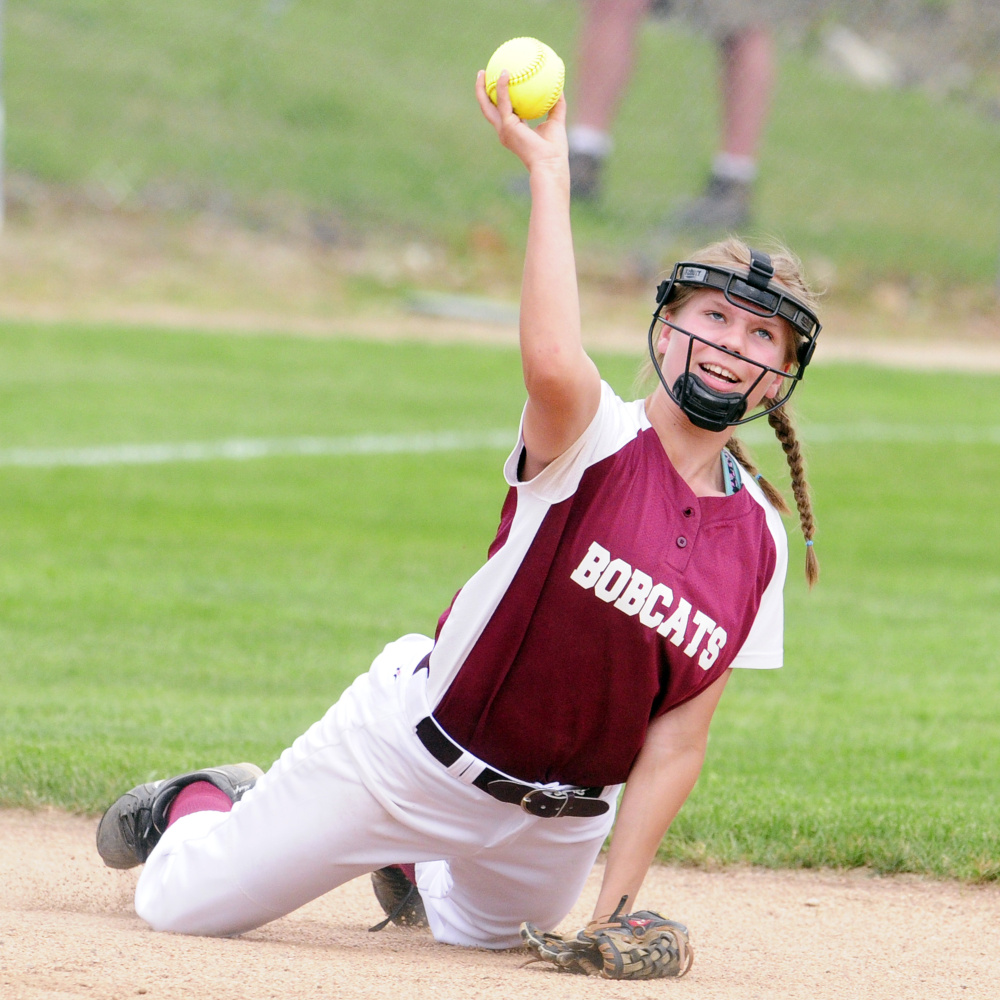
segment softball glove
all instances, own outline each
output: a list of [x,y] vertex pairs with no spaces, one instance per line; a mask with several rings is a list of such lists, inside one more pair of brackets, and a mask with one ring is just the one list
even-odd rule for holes
[[687,928],[652,911],[643,910],[628,914],[619,913],[626,901],[627,896],[608,920],[592,922],[576,932],[565,935],[541,931],[531,923],[523,923],[519,932],[526,946],[536,954],[529,962],[542,961],[552,963],[560,970],[618,980],[649,979],[684,976],[694,961]]

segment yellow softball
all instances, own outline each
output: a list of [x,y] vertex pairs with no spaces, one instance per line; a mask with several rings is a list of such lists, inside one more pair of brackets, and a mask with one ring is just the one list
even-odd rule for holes
[[491,101],[497,103],[496,88],[498,79],[503,69],[509,72],[509,91],[514,113],[526,121],[539,118],[547,114],[559,99],[565,80],[565,66],[563,60],[547,45],[532,37],[518,37],[505,42],[493,53],[486,67],[485,86]]

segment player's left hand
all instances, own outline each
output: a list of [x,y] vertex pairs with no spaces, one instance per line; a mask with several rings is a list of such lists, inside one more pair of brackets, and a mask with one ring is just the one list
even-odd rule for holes
[[562,94],[543,122],[533,127],[518,117],[513,111],[508,88],[508,72],[502,72],[497,82],[497,104],[493,104],[485,89],[485,71],[481,70],[477,77],[476,88],[477,96],[483,115],[496,131],[501,143],[518,157],[530,172],[536,169],[564,170],[568,181],[568,146],[566,136],[566,97]]

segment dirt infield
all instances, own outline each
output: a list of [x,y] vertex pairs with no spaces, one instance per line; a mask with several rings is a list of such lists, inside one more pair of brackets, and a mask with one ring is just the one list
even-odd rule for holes
[[[637,998],[668,995],[699,1000],[812,1000],[993,999],[1000,995],[1000,886],[973,887],[901,877],[878,878],[871,875],[743,870],[709,872],[660,867],[650,872],[640,904],[660,909],[690,925],[696,950],[694,968],[684,980],[618,984],[558,973],[538,965],[522,968],[526,953],[467,950],[436,944],[427,932],[390,928],[376,936],[365,930],[381,916],[366,878],[354,881],[289,916],[239,938],[211,939],[152,933],[134,914],[131,901],[137,873],[104,869],[94,847],[95,820],[61,812],[0,811],[0,996],[7,1000],[54,998],[198,997],[212,1000],[430,998]],[[596,895],[599,867],[566,926],[584,921]]]

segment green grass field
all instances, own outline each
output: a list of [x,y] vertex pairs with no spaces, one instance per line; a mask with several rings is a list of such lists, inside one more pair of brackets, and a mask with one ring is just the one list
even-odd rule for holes
[[[0,805],[48,804],[95,812],[132,782],[233,758],[268,763],[329,705],[386,641],[406,631],[426,631],[485,553],[503,500],[502,447],[477,445],[433,452],[349,453],[360,437],[460,432],[481,440],[516,427],[522,396],[516,352],[494,348],[4,324],[0,337]],[[993,501],[1000,490],[1000,377],[897,373],[856,366],[818,365],[797,396],[815,492],[823,578],[811,594],[801,580],[802,544],[792,525],[785,670],[735,676],[718,712],[703,778],[662,847],[663,858],[704,863],[748,862],[771,866],[860,866],[974,880],[999,879],[1000,676],[994,667],[1000,586]],[[126,453],[106,449],[233,441],[271,442],[274,451],[304,438],[347,443],[346,453],[152,461],[149,451]],[[599,356],[605,377],[629,394],[637,358]],[[780,468],[778,448],[754,425],[749,438],[769,472]]]
[[[527,214],[522,203],[503,194],[518,166],[481,119],[472,91],[474,76],[498,43],[517,34],[537,34],[566,57],[572,98],[578,0],[509,0],[501,5],[455,0],[390,0],[377,4],[276,0],[174,0],[169,4],[123,5],[113,0],[11,0],[7,5],[4,77],[9,168],[43,179],[103,192],[129,206],[144,198],[192,207],[234,203],[254,222],[253,202],[280,200],[335,213],[370,239],[375,234],[431,239],[458,257],[470,253],[484,227],[511,248],[519,248]],[[783,238],[805,258],[833,263],[837,288],[866,290],[876,281],[916,275],[933,286],[991,283],[996,278],[1000,217],[995,171],[1000,158],[1000,127],[963,100],[935,99],[917,90],[868,90],[824,70],[813,46],[782,48],[778,89],[762,152],[756,234]],[[695,193],[702,184],[717,139],[716,50],[708,39],[674,22],[646,27],[635,74],[621,111],[605,204],[576,212],[577,241],[590,257],[628,254],[677,202]]]

